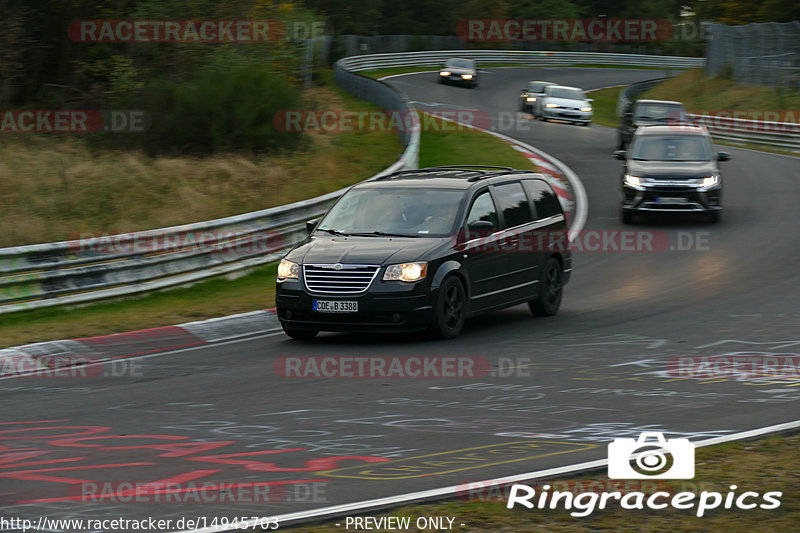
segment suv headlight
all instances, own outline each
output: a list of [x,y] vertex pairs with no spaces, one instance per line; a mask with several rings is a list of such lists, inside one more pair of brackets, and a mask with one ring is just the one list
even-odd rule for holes
[[277,274],[278,280],[293,279],[298,279],[299,275],[300,268],[298,264],[284,259],[285,260],[281,260],[278,266]]
[[711,187],[719,183],[719,176],[717,175],[714,175],[703,178],[702,187],[706,188]]
[[626,184],[636,187],[640,187],[641,185],[641,181],[639,177],[628,174],[626,174],[624,180]]
[[415,282],[424,279],[427,273],[427,262],[416,262],[412,263],[398,264],[388,266],[382,278],[385,281],[392,281]]

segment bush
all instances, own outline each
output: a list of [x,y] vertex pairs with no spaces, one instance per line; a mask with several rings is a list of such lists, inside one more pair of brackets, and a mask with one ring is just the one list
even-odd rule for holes
[[201,155],[227,151],[265,152],[273,149],[292,145],[300,141],[300,134],[278,132],[273,126],[273,117],[278,110],[297,109],[300,101],[299,92],[282,76],[269,71],[267,67],[252,63],[235,65],[227,68],[216,66],[197,72],[191,80],[177,84],[159,81],[149,84],[130,107],[147,111],[153,120],[150,129],[139,137],[143,149],[150,155],[162,153],[186,153]]

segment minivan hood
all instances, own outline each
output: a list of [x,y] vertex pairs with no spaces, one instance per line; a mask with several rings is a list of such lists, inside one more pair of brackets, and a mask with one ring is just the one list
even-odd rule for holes
[[629,174],[635,175],[641,177],[678,177],[691,178],[708,176],[718,173],[717,167],[715,161],[698,161],[686,162],[664,161],[638,161],[631,159],[627,163],[627,170]]
[[449,239],[443,238],[422,238],[369,236],[371,237],[349,236],[330,236],[317,234],[308,237],[286,256],[288,260],[303,264],[363,264],[384,265],[401,263],[414,261],[436,247],[441,245]]

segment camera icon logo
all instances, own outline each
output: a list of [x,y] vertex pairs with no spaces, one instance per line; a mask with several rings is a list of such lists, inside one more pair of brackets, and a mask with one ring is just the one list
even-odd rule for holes
[[694,445],[687,439],[674,439],[666,440],[661,432],[642,432],[638,439],[624,438],[616,439],[608,445],[608,475],[610,479],[692,479],[694,475]]

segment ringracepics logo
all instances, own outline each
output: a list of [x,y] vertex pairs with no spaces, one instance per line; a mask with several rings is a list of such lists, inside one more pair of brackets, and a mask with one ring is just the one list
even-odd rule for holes
[[[617,439],[608,446],[608,478],[613,479],[692,479],[694,475],[694,446],[686,439],[674,439],[666,442],[662,433],[657,432],[649,433],[645,432],[641,434],[637,440],[625,438]],[[655,439],[648,443],[648,438]]]
[[[703,517],[707,511],[719,508],[749,510],[756,508],[770,510],[780,508],[783,493],[779,491],[766,492],[762,495],[753,491],[740,491],[738,485],[730,485],[727,493],[703,490],[699,495],[695,492],[658,490],[651,492],[641,490],[625,491],[615,490],[602,492],[594,491],[576,494],[571,491],[553,490],[550,484],[535,487],[524,484],[516,484],[511,487],[506,507],[512,509],[518,504],[528,509],[556,509],[562,506],[574,517],[586,517],[598,509],[606,509],[610,501],[617,501],[622,509],[659,510],[669,507],[684,510],[694,509],[697,517]],[[641,433],[638,439],[616,439],[608,445],[608,478],[613,479],[692,479],[694,475],[694,445],[686,439],[665,439],[661,432]]]

